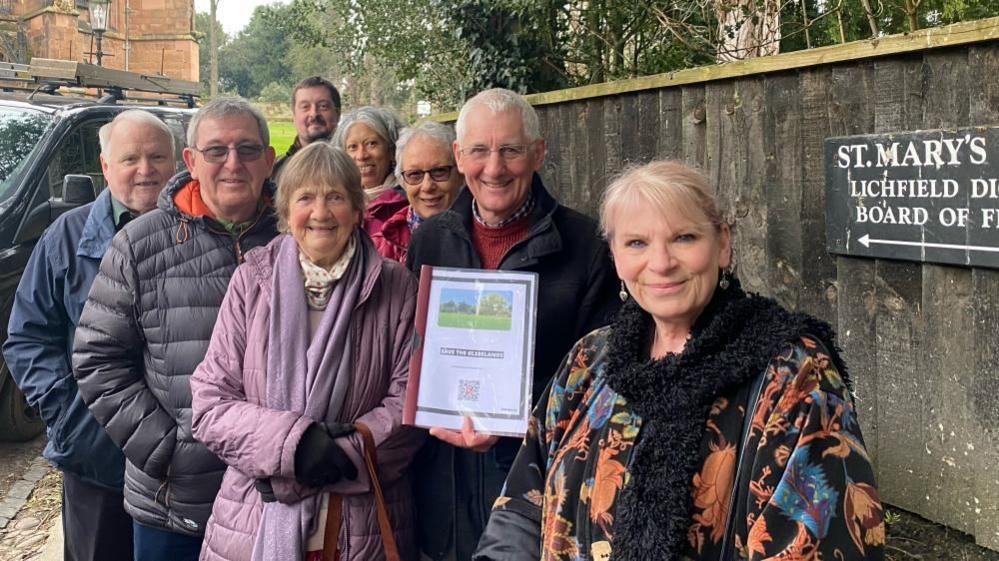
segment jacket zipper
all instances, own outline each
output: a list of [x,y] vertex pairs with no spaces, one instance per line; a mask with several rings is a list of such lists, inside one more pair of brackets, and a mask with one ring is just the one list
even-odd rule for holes
[[253,223],[248,226],[237,236],[233,236],[231,232],[227,231],[219,231],[206,224],[206,229],[216,235],[229,236],[234,238],[233,247],[235,255],[237,260],[237,264],[241,264],[245,262],[244,256],[241,245],[241,240],[249,233],[253,230],[265,213],[263,211],[258,214]]

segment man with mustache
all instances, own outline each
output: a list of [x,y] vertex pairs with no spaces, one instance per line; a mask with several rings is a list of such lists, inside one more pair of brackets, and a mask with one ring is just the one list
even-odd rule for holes
[[271,208],[275,188],[268,179],[274,160],[267,124],[260,112],[242,98],[221,97],[201,108],[191,121],[183,157],[189,171],[174,176],[159,196],[156,209],[131,222],[111,242],[80,318],[73,351],[73,368],[83,400],[125,455],[125,509],[133,519],[135,561],[195,561],[199,555],[206,524],[226,466],[192,435],[190,376],[205,355],[230,278],[246,252],[269,242],[276,234],[276,219]]
[[284,163],[302,148],[317,140],[329,140],[335,131],[340,117],[341,101],[339,91],[331,82],[319,76],[313,76],[301,80],[292,90],[292,108],[293,120],[297,133],[297,137],[287,152],[275,162],[272,177],[276,180]]
[[174,140],[170,128],[148,111],[134,109],[121,112],[98,132],[101,149],[100,161],[107,186],[93,202],[63,214],[44,233],[32,253],[14,299],[4,353],[10,372],[33,406],[37,406],[47,426],[48,441],[43,455],[63,472],[62,515],[65,561],[132,561],[132,521],[123,508],[124,456],[84,404],[72,375],[71,355],[74,333],[101,259],[115,234],[134,218],[154,209],[158,195],[175,169]]

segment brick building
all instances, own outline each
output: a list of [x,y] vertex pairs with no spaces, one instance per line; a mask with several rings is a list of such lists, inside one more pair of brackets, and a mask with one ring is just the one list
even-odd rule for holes
[[[170,77],[194,81],[199,79],[198,45],[194,34],[195,0],[112,0],[107,29],[102,39],[103,66],[151,74],[164,74]],[[0,59],[26,63],[33,57],[94,61],[85,53],[94,50],[93,37],[89,21],[88,0],[0,0]]]

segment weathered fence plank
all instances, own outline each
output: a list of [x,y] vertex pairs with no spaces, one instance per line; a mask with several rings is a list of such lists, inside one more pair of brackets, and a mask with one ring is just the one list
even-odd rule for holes
[[[877,468],[880,464],[881,434],[881,398],[878,388],[878,376],[870,374],[870,369],[877,361],[877,341],[875,263],[871,260],[840,257],[836,260],[838,295],[838,321],[840,342],[846,359],[854,374],[858,417],[865,432],[867,446]],[[873,94],[873,68],[869,65],[832,67],[828,76],[828,135],[839,136],[872,130],[874,122],[872,105],[863,101]],[[818,182],[824,173],[824,162],[819,172],[812,172],[811,181]],[[825,210],[821,208],[822,236],[824,240]],[[822,148],[814,148],[816,158],[821,158]],[[819,249],[813,241],[811,251],[824,251],[824,246]]]
[[659,104],[658,127],[658,134],[656,140],[656,150],[655,157],[661,159],[683,159],[683,119],[682,90],[674,88],[675,89],[660,90],[657,95]]
[[732,163],[733,181],[731,186],[734,196],[725,207],[734,210],[736,216],[733,243],[736,248],[737,269],[741,280],[747,289],[757,292],[771,293],[769,282],[772,263],[768,251],[768,209],[765,187],[766,154],[764,148],[764,78],[754,77],[735,82],[732,96],[725,105],[723,119],[728,119],[730,126],[726,139],[729,154],[719,154],[719,163],[723,168],[727,163]]
[[[999,550],[999,270],[972,269],[972,298],[973,329],[969,334],[973,342],[974,370],[968,375],[971,379],[969,389],[973,417],[978,429],[975,439],[969,443],[975,450],[968,450],[975,470],[975,493],[968,502],[978,516],[974,532],[977,542]],[[969,48],[968,65],[968,86],[970,113],[969,122],[976,124],[999,124],[999,47],[992,44],[987,46]]]
[[707,127],[705,89],[701,87],[687,87],[681,88],[682,96],[682,141],[683,151],[679,158],[688,164],[702,169],[706,168]]
[[[974,375],[974,355],[969,334],[973,330],[971,309],[972,277],[970,270],[929,264],[922,267],[923,306],[921,368],[925,417],[923,425],[928,482],[925,512],[933,519],[950,521],[951,526],[966,532],[974,532],[978,516],[971,500],[975,493],[975,470],[967,445],[977,440],[968,391]],[[975,88],[968,81],[968,51],[961,49],[926,54],[923,67],[925,82],[910,95],[924,92],[922,128],[929,129],[970,125],[970,90]]]
[[802,229],[803,159],[799,90],[800,80],[798,74],[787,73],[768,77],[765,82],[766,109],[763,116],[764,120],[762,146],[765,153],[763,190],[766,201],[767,248],[769,293],[791,307],[799,309],[804,286],[803,275],[805,255],[803,249]]
[[[886,476],[886,491],[900,507],[919,512],[927,512],[928,502],[925,490],[930,483],[931,460],[925,449],[914,450],[909,442],[895,435],[906,433],[925,443],[926,412],[921,397],[926,395],[924,372],[919,362],[922,289],[920,264],[877,260],[875,270],[877,305],[877,372],[880,409],[878,421],[879,439],[879,474],[905,473],[905,478]],[[879,60],[874,62],[874,133],[922,129],[923,107],[922,103],[923,65],[922,57],[907,57],[901,60]]]
[[[825,239],[825,201],[826,197],[824,181],[819,180],[825,173],[823,141],[831,135],[828,115],[830,70],[823,68],[806,70],[800,74],[800,106],[798,114],[801,120],[799,140],[802,149],[801,188],[801,234],[803,238],[801,272],[803,287],[799,300],[799,309],[835,323],[838,302],[837,273],[836,262],[832,255],[815,246],[815,240]],[[778,178],[774,184],[782,184]]]

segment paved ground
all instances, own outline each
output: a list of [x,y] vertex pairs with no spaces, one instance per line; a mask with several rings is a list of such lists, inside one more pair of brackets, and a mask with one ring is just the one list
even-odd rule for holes
[[[6,496],[8,491],[28,468],[30,463],[41,453],[46,441],[44,436],[40,436],[32,441],[21,443],[0,442],[0,501]],[[0,528],[4,527],[1,519],[0,521]]]
[[43,437],[27,443],[17,444],[0,442],[0,517],[0,561],[58,561],[62,559],[62,537],[59,522],[61,477],[39,454],[45,442]]

